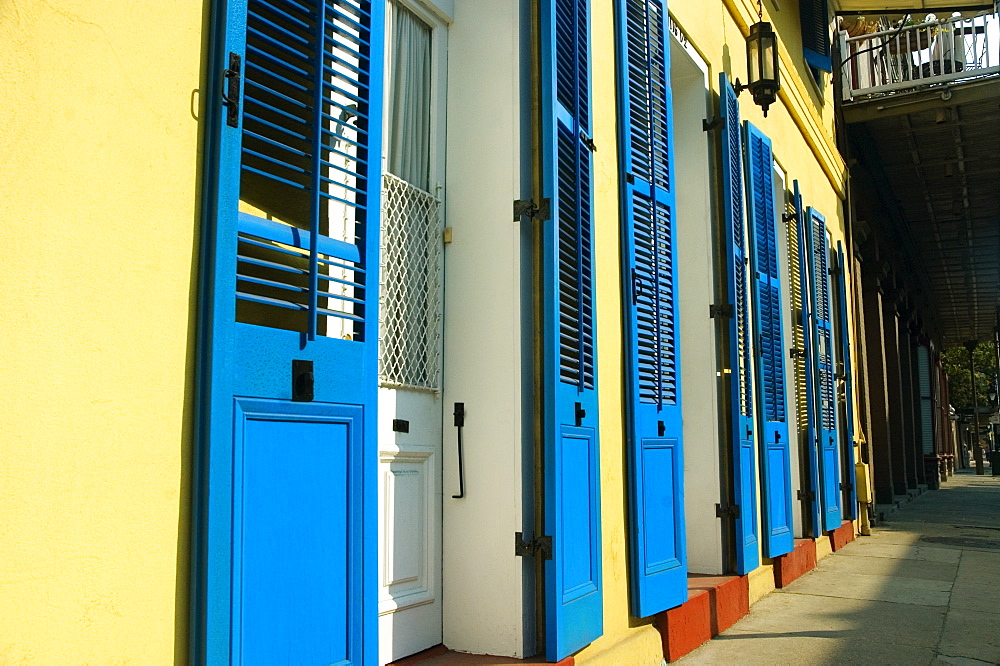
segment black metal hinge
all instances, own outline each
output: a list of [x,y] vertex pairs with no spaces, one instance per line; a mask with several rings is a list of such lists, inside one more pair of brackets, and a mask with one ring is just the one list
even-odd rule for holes
[[709,314],[710,318],[731,318],[733,315],[733,306],[730,304],[712,304],[709,308]]
[[524,539],[522,532],[515,532],[515,556],[522,557],[531,557],[538,553],[542,554],[544,560],[552,560],[552,540],[550,536],[541,536],[529,541]]
[[597,147],[595,143],[592,138],[585,133],[580,133],[581,142],[592,152],[597,152]]
[[720,116],[715,116],[708,120],[703,118],[702,125],[703,131],[711,131],[721,126],[722,120]]
[[805,349],[801,349],[796,347],[790,347],[789,350],[789,357],[792,359],[800,358],[803,359],[807,358],[807,354]]
[[718,503],[716,505],[716,516],[720,518],[727,517],[727,516],[737,520],[741,518],[741,513],[739,505],[728,505],[724,506]]
[[799,489],[797,493],[797,499],[801,501],[814,502],[816,498],[815,492],[811,490]]
[[797,217],[797,213],[784,213],[781,218],[783,222],[789,222],[794,221]]
[[241,77],[241,56],[231,51],[229,55],[229,67],[223,71],[223,76],[225,83],[225,90],[223,94],[223,102],[227,109],[227,124],[232,127],[238,127],[239,123]]
[[517,221],[526,216],[537,220],[544,221],[550,219],[550,199],[544,198],[539,205],[531,200],[515,200],[513,203],[513,220]]

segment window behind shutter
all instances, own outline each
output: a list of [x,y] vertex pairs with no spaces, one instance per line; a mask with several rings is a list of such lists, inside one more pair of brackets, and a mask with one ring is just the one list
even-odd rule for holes
[[771,142],[764,134],[750,123],[745,123],[746,155],[748,179],[747,196],[752,253],[754,309],[758,343],[755,355],[757,384],[759,392],[760,450],[763,491],[764,555],[774,557],[791,551],[793,546],[793,519],[792,512],[789,439],[785,390],[785,373],[781,302],[781,280],[778,267],[776,216],[774,202],[773,164]]
[[552,557],[545,562],[545,658],[555,662],[585,646],[603,633],[603,611],[601,583],[600,493],[593,284],[592,170],[590,112],[589,2],[585,0],[546,0],[541,3],[541,57],[542,169],[543,197],[550,199],[552,220],[542,224],[542,303],[544,411],[542,416],[544,436],[545,532],[552,540]]
[[664,0],[619,0],[617,7],[622,225],[623,306],[626,314],[624,338],[626,365],[627,412],[627,443],[629,462],[631,590],[632,614],[642,618],[685,602],[687,597],[683,493],[683,465],[678,374],[674,212],[675,198],[672,188],[672,123],[669,74],[669,41],[667,8]]
[[818,69],[828,72],[832,72],[831,51],[831,44],[827,0],[800,0],[800,19],[804,56],[809,65]]
[[743,159],[739,107],[735,92],[724,72],[720,76],[720,115],[723,122],[722,137],[723,220],[728,252],[727,286],[732,315],[729,319],[729,349],[732,456],[735,502],[739,508],[735,518],[737,565],[738,573],[742,575],[759,566],[756,471],[754,444],[752,340],[749,300],[749,259],[744,228]]

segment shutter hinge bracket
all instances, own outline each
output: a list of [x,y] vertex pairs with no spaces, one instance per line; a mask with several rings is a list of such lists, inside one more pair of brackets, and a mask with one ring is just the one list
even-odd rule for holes
[[529,541],[524,539],[522,532],[515,532],[515,556],[520,557],[528,557],[533,556],[538,553],[542,554],[544,560],[552,560],[552,538],[549,536],[541,536]]
[[239,121],[241,77],[241,58],[239,54],[230,51],[228,68],[224,70],[223,75],[225,83],[225,89],[223,93],[223,103],[227,110],[227,124],[232,127],[239,127]]
[[539,205],[531,200],[515,200],[513,203],[513,219],[515,222],[526,216],[536,220],[543,221],[550,219],[550,199],[544,198]]
[[789,350],[789,358],[794,359],[798,358],[805,359],[807,356],[806,350],[795,347],[790,347]]
[[709,120],[703,118],[702,125],[703,131],[708,132],[716,129],[721,126],[722,122],[722,118],[719,116],[714,116]]
[[720,518],[727,517],[727,516],[737,520],[741,518],[740,506],[735,504],[722,506],[724,505],[717,503],[716,506],[716,516]]
[[797,499],[801,501],[814,502],[816,498],[815,492],[811,490],[799,489],[797,493]]
[[797,217],[797,213],[793,212],[791,213],[786,213],[782,214],[781,218],[783,222],[789,222],[794,221]]
[[580,134],[581,142],[592,152],[597,152],[597,147],[592,137],[582,132]]
[[733,306],[730,304],[712,304],[709,308],[709,314],[710,318],[719,318],[721,319],[733,317]]

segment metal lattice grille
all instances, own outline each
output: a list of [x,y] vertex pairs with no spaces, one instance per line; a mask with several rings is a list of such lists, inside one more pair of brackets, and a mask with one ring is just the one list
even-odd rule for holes
[[387,172],[383,177],[383,216],[381,232],[380,331],[379,370],[380,386],[440,391],[442,320],[441,305],[442,273],[441,200]]

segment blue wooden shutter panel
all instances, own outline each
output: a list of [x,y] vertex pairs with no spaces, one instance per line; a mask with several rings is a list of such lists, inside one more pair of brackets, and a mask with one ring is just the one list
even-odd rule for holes
[[740,508],[735,521],[736,535],[737,572],[741,575],[759,567],[756,472],[754,436],[752,349],[750,326],[748,271],[749,257],[746,246],[744,228],[743,159],[739,108],[735,91],[723,72],[720,76],[720,113],[723,123],[721,142],[722,155],[723,205],[729,263],[727,274],[729,299],[733,311],[729,328],[729,347],[732,456],[735,501]]
[[542,314],[544,409],[542,416],[544,437],[545,531],[552,539],[552,558],[545,561],[545,656],[557,662],[603,634],[598,427],[596,385],[593,274],[592,159],[590,146],[590,59],[589,36],[590,9],[588,0],[547,0],[541,3],[542,77],[541,83],[543,196],[551,200],[552,222],[545,225],[542,234]]
[[821,503],[823,512],[823,530],[828,531],[840,527],[842,520],[839,448],[837,429],[838,422],[835,381],[830,295],[829,244],[827,240],[825,217],[810,207],[808,214],[810,229],[810,244],[813,312],[813,364],[816,381],[817,427]]
[[[380,191],[380,164],[368,156],[381,154],[384,3],[367,0],[234,0],[213,3],[212,90],[224,91],[230,99],[209,102],[206,148],[199,361],[201,402],[199,411],[192,653],[192,663],[374,663],[377,657],[377,494],[376,490],[377,304]],[[343,229],[333,229],[333,218],[345,220]],[[240,210],[242,201],[255,211]]]
[[674,207],[675,199],[672,187],[672,121],[669,75],[669,38],[666,3],[662,0],[618,0],[617,8],[622,226],[623,305],[626,310],[624,340],[626,365],[630,570],[632,615],[643,618],[687,601],[683,489],[683,467],[677,338]]
[[791,489],[791,465],[785,389],[785,369],[781,301],[781,282],[778,264],[772,152],[771,142],[758,128],[746,122],[745,142],[748,178],[747,199],[750,218],[754,296],[755,324],[759,343],[755,354],[760,407],[758,411],[763,492],[764,554],[768,557],[775,557],[791,551],[793,547],[793,523]]
[[858,516],[858,509],[855,467],[856,463],[854,445],[853,381],[851,359],[850,331],[851,327],[848,317],[847,305],[850,295],[847,286],[847,275],[851,268],[847,265],[842,243],[838,241],[837,245],[838,261],[838,285],[840,294],[839,305],[841,360],[843,364],[843,378],[845,385],[844,393],[846,422],[844,426],[847,434],[846,440],[847,468],[844,472],[845,481],[848,485],[849,513],[850,520],[856,520]]
[[814,350],[812,272],[810,268],[812,261],[810,251],[811,243],[811,228],[807,222],[807,213],[800,193],[798,181],[793,181],[793,202],[796,213],[797,234],[799,241],[799,251],[798,262],[800,277],[802,308],[800,313],[805,357],[803,365],[805,376],[805,384],[807,415],[805,442],[807,468],[807,477],[803,486],[804,496],[809,503],[811,528],[813,537],[819,537],[822,531],[821,526],[819,466],[817,448],[817,410],[815,386]]

